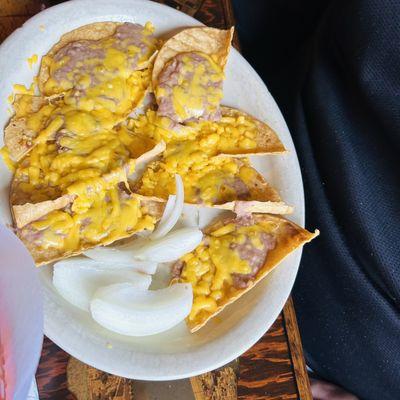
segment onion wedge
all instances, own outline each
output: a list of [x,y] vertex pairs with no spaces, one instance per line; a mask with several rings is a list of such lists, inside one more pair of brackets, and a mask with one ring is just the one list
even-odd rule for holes
[[154,231],[150,234],[149,238],[153,239],[157,239],[162,237],[169,233],[176,224],[182,213],[183,208],[184,204],[184,189],[182,179],[180,175],[176,174],[175,176],[176,188],[176,196],[169,196],[163,215],[159,223]]
[[85,251],[84,255],[95,261],[99,262],[108,263],[110,266],[114,264],[121,265],[128,267],[135,271],[140,272],[151,275],[155,273],[157,268],[157,263],[152,261],[144,261],[135,259],[134,254],[130,251],[125,251],[126,245],[111,247],[112,246],[103,247],[98,247]]
[[183,228],[174,231],[158,239],[152,240],[147,240],[141,239],[133,242],[128,245],[124,245],[124,251],[133,255],[136,260],[151,261],[159,263],[164,262],[171,262],[192,251],[199,245],[202,240],[203,234],[201,230],[197,228]]
[[129,283],[120,283],[100,288],[96,292],[90,304],[90,308],[93,319],[102,326],[107,329],[123,335],[134,336],[142,336],[153,335],[168,330],[184,320],[190,312],[192,305],[193,297],[191,284],[183,284],[179,283],[160,290],[139,290]]
[[117,283],[127,282],[137,290],[147,290],[151,283],[151,276],[139,273],[131,270],[125,266],[119,266],[115,265],[110,268],[107,264],[98,262],[84,257],[75,257],[58,262],[54,265],[53,280],[54,285],[63,298],[75,306],[85,311],[89,311],[90,301],[96,290],[100,287]]

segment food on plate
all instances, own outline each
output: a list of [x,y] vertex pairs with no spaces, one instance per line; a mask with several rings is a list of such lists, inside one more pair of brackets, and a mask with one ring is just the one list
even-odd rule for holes
[[105,22],[87,25],[65,34],[42,60],[38,78],[40,93],[36,95],[19,94],[14,97],[14,108],[16,112],[5,130],[6,153],[13,162],[15,170],[10,193],[10,200],[17,233],[29,249],[38,265],[76,254],[100,244],[107,244],[142,230],[152,230],[163,209],[162,204],[140,198],[131,192],[127,182],[129,175],[133,173],[136,167],[164,150],[163,143],[132,133],[122,123],[128,114],[139,105],[150,85],[150,64],[159,45],[159,40],[152,35],[153,29],[150,23],[143,27],[137,24]]
[[89,311],[91,298],[92,299],[94,294],[99,287],[107,286],[112,284],[129,282],[135,289],[147,290],[151,283],[151,276],[149,275],[137,272],[130,267],[126,265],[115,263],[103,263],[83,257],[77,257],[59,261],[54,265],[53,274],[53,284],[64,299],[79,308],[85,311]]
[[174,190],[174,175],[179,174],[183,178],[185,190],[185,203],[198,204],[233,210],[240,204],[250,212],[264,212],[284,214],[292,212],[292,208],[284,203],[278,194],[249,163],[243,156],[249,154],[271,154],[284,153],[285,149],[274,131],[267,125],[245,113],[229,107],[222,107],[222,118],[218,121],[202,121],[190,122],[185,125],[177,124],[166,117],[160,117],[152,110],[129,121],[128,126],[136,133],[146,136],[157,141],[162,140],[166,142],[166,148],[161,159],[150,163],[139,180],[133,184],[134,190],[143,195],[165,200]]
[[37,203],[48,200],[54,200],[66,194],[73,195],[78,186],[91,183],[96,180],[105,185],[116,179],[121,179],[117,183],[125,181],[138,165],[146,162],[164,150],[163,142],[157,144],[152,141],[130,133],[126,128],[115,129],[98,133],[82,130],[81,134],[66,128],[58,132],[56,138],[48,140],[40,145],[35,147],[16,165],[11,187],[10,199],[12,206],[27,203]]
[[233,302],[253,287],[290,253],[297,248],[312,240],[319,232],[312,233],[281,217],[264,214],[253,214],[233,219],[220,220],[206,229],[206,235],[200,245],[192,252],[182,257],[174,266],[174,277],[172,282],[190,283],[193,288],[193,305],[187,321],[190,330],[194,332],[201,328],[210,319],[223,310],[225,306]]
[[[4,131],[4,142],[10,158],[13,162],[18,162],[35,144],[34,140],[40,131],[45,128],[46,120],[54,109],[53,103],[59,97],[49,98],[39,96],[24,94],[16,94],[14,97],[13,106],[15,113],[6,127]],[[42,109],[39,119],[37,114]]]
[[73,109],[92,113],[93,120],[87,123],[96,124],[98,130],[110,128],[123,121],[126,116],[141,103],[151,83],[149,66],[160,43],[152,34],[153,30],[152,24],[141,25],[129,23],[100,22],[83,26],[62,36],[60,41],[42,59],[38,80],[40,92],[40,96],[16,95],[13,104],[16,114],[12,119],[5,132],[5,143],[9,149],[11,158],[17,161],[34,145],[34,140],[39,134],[53,136],[60,128],[65,114]]
[[157,263],[166,263],[174,261],[178,259],[185,254],[190,252],[196,248],[202,241],[203,235],[202,231],[197,228],[186,227],[174,230],[159,237],[154,238],[151,234],[147,236],[119,243],[111,247],[99,247],[85,251],[84,254],[88,257],[96,261],[106,263],[115,263],[121,265],[128,265],[143,273],[155,274]]
[[184,188],[181,176],[177,174],[175,176],[175,181],[176,185],[175,190],[176,195],[169,195],[168,200],[165,206],[163,214],[156,228],[150,235],[151,239],[158,239],[164,237],[171,231],[178,221],[181,216],[183,210],[184,204]]
[[195,27],[183,30],[166,41],[159,51],[155,60],[152,76],[153,86],[158,107],[158,114],[168,117],[177,122],[184,122],[196,118],[211,119],[219,119],[220,115],[219,106],[223,96],[222,88],[224,77],[224,69],[229,53],[234,28],[226,31],[208,27]]
[[239,156],[246,155],[285,154],[286,150],[275,132],[265,123],[244,112],[231,107],[221,106],[221,118],[217,121],[198,120],[189,122],[184,125],[176,123],[167,117],[161,117],[154,111],[150,109],[145,113],[129,120],[128,125],[135,133],[147,136],[157,141],[164,141],[170,146],[183,141],[188,142],[192,147],[205,152],[210,156],[225,155]]
[[[286,214],[294,211],[253,167],[248,156],[283,154],[286,150],[275,131],[264,122],[243,111],[222,105],[224,74],[234,29],[222,30],[202,26],[184,29],[164,42],[155,36],[151,23],[142,25],[126,22],[96,22],[65,33],[42,59],[38,75],[29,89],[15,84],[16,93],[10,97],[15,112],[4,131],[3,159],[13,172],[10,193],[10,204],[15,230],[39,266],[61,260],[54,265],[53,283],[61,296],[74,305],[91,313],[94,320],[107,329],[123,335],[140,336],[156,334],[171,328],[186,319],[192,333],[258,282],[287,255],[316,236],[286,219],[268,214]],[[198,226],[182,227],[184,203],[198,206],[196,210],[209,207],[236,212],[236,217],[224,217],[203,232]],[[152,276],[163,263],[173,263],[173,278],[169,287],[149,291]]]
[[90,305],[91,314],[94,320],[107,329],[123,335],[134,336],[142,336],[153,335],[168,330],[184,320],[190,312],[193,298],[192,292],[192,288],[190,284],[175,284],[163,289],[142,291],[144,290],[139,290],[130,283],[120,283],[99,288],[95,293]]
[[134,185],[134,190],[145,196],[151,196],[155,199],[166,199],[174,189],[174,175],[178,174],[182,176],[185,192],[185,203],[194,204],[230,210],[240,210],[248,212],[263,212],[283,214],[292,213],[292,208],[282,201],[277,191],[271,187],[257,171],[251,167],[248,160],[244,158],[220,157],[209,157],[207,153],[195,150],[191,153],[191,148],[186,152],[186,142],[173,148],[167,147],[162,160],[150,163],[140,180]]
[[[201,230],[197,228],[186,228],[176,229],[160,238],[152,238],[151,235],[114,247],[114,252],[115,262],[124,262],[129,263],[137,260],[154,262],[158,263],[171,262],[178,259],[183,255],[190,252],[196,248],[202,240],[203,235]],[[110,254],[107,248],[97,248],[96,258],[100,261],[106,261]]]
[[148,87],[149,81],[148,76],[150,72],[148,67],[160,43],[153,35],[154,27],[148,22],[144,27],[138,24],[110,22],[97,22],[76,29],[63,35],[59,41],[42,60],[38,79],[40,91],[46,96],[63,93],[65,104],[87,111],[102,109],[106,109],[116,114],[126,115],[139,103]]
[[218,121],[209,121],[191,122],[188,125],[197,131],[197,139],[202,147],[210,149],[212,155],[245,155],[284,154],[286,150],[274,130],[265,123],[242,111],[231,107],[221,106],[221,119]]
[[47,140],[32,149],[16,167],[11,187],[10,200],[18,234],[34,255],[35,261],[39,264],[77,253],[96,245],[110,243],[144,229],[152,230],[162,211],[162,205],[151,200],[141,199],[130,190],[127,181],[129,174],[133,172],[138,162],[146,162],[147,158],[162,150],[164,146],[132,134],[124,127],[97,132],[90,130],[89,125],[84,123],[86,117],[91,121],[91,115],[71,115],[73,123],[66,115],[66,128],[58,132],[56,138]]
[[175,122],[169,118],[158,115],[156,111],[149,108],[144,114],[140,114],[132,118],[128,119],[127,123],[129,128],[136,133],[146,136],[156,141],[163,141],[168,144],[170,142],[194,139],[196,135],[196,131],[192,128],[186,125],[180,124]]
[[[78,196],[73,203],[59,210],[52,211],[42,217],[31,222],[21,228],[15,230],[32,255],[37,265],[45,264],[70,256],[79,254],[91,248],[101,245],[107,245],[121,239],[131,236],[135,233],[147,230],[153,230],[156,222],[161,216],[163,207],[161,203],[141,198],[129,192],[125,185],[118,185],[110,189],[106,189],[99,187],[99,191],[95,190],[91,191],[89,196]],[[90,184],[88,188],[95,188]]]

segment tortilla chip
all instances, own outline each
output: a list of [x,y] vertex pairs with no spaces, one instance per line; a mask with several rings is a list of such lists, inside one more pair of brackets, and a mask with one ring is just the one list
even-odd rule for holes
[[221,106],[222,117],[230,117],[237,118],[241,116],[247,119],[251,119],[255,124],[257,128],[257,135],[255,139],[257,146],[255,149],[251,149],[247,151],[243,151],[243,149],[238,149],[237,152],[221,153],[221,155],[228,155],[241,156],[273,154],[285,154],[287,151],[274,130],[265,123],[242,111],[237,109],[225,106]]
[[180,53],[191,52],[200,52],[212,56],[215,62],[224,70],[229,54],[231,42],[233,36],[234,28],[233,27],[228,30],[223,30],[202,26],[189,28],[183,30],[166,41],[159,51],[154,63],[152,76],[153,88],[157,87],[157,80],[158,76],[168,61]]
[[[72,195],[66,194],[52,200],[48,200],[37,203],[31,203],[29,197],[22,191],[18,189],[19,182],[14,178],[11,185],[10,196],[10,202],[14,219],[15,227],[20,228],[44,216],[52,211],[61,209],[72,203],[75,197]],[[157,143],[151,139],[145,138],[139,150],[145,151],[142,153],[136,148],[136,153],[132,155],[137,157],[135,161],[135,169],[141,169],[156,156],[165,150],[165,143],[161,142]],[[112,171],[104,176],[105,181],[106,180],[115,176],[115,171]],[[128,166],[122,166],[121,170],[128,171]],[[137,140],[141,140],[139,136]]]
[[[254,170],[255,178],[247,186],[249,192],[248,199],[237,199],[227,202],[221,203],[207,204],[199,203],[201,204],[185,202],[185,203],[201,207],[209,207],[226,210],[234,211],[239,214],[244,213],[252,213],[256,212],[260,213],[281,214],[289,214],[293,212],[293,207],[290,206],[283,202],[278,192],[265,181],[264,177],[253,168],[249,166],[248,168]],[[141,192],[141,179],[137,182],[132,182],[132,191],[136,193],[141,194],[155,201],[163,202],[167,201],[167,196],[165,198],[153,196],[149,193]],[[234,160],[240,167],[245,163],[241,158],[235,158]],[[160,161],[155,161],[154,164],[158,165]]]
[[[16,231],[18,236],[27,248],[32,256],[37,266],[43,265],[74,256],[78,255],[89,249],[94,248],[100,245],[105,246],[119,240],[127,238],[137,233],[138,232],[127,233],[116,239],[107,241],[107,240],[97,244],[87,244],[82,246],[79,250],[68,252],[60,252],[60,249],[50,248],[44,250],[35,246],[31,240],[25,240],[24,235],[29,229],[29,224]],[[157,222],[160,219],[164,209],[164,204],[143,198],[140,199],[141,205],[147,207],[147,215],[151,215],[155,217]],[[137,197],[134,193],[131,195]]]
[[[293,207],[279,200],[273,201],[266,200],[262,201],[254,200],[247,201],[241,200],[234,201],[215,205],[212,207],[223,210],[229,210],[234,212],[239,215],[246,213],[261,213],[278,214],[282,215],[289,214],[293,213]],[[266,191],[275,190],[270,187],[269,186]],[[265,196],[265,190],[263,194]]]
[[17,228],[21,228],[26,225],[40,218],[54,210],[58,210],[64,208],[73,201],[74,197],[73,195],[65,195],[60,197],[55,200],[49,200],[34,204],[30,203],[26,203],[21,205],[16,205],[12,206],[12,212],[14,221]]
[[[276,239],[276,244],[275,248],[269,251],[267,255],[266,260],[263,266],[259,271],[254,280],[249,281],[248,286],[243,289],[235,289],[231,296],[224,298],[218,305],[216,312],[209,313],[202,311],[200,317],[194,321],[187,320],[188,327],[192,333],[204,326],[209,320],[218,314],[228,305],[234,302],[244,294],[250,290],[270,272],[285,258],[296,249],[309,242],[320,234],[318,230],[312,233],[304,229],[292,222],[281,217],[263,214],[253,214],[256,223],[260,221],[265,221],[278,225],[274,236]],[[210,226],[205,230],[205,234],[209,234],[227,224],[235,222],[235,219],[230,218],[221,220]],[[180,278],[175,278],[170,282],[172,284],[180,281]]]
[[[69,43],[81,40],[90,40],[97,41],[113,35],[117,27],[123,23],[107,21],[105,22],[97,22],[85,25],[64,34],[60,39],[50,50],[45,56],[53,57],[58,51]],[[43,56],[38,77],[38,85],[41,92],[44,93],[45,84],[50,76],[49,68],[46,62],[46,58]],[[154,61],[155,53],[147,61],[142,63],[138,69],[145,69]]]
[[33,148],[34,144],[34,139],[37,135],[37,132],[28,128],[26,124],[26,118],[22,117],[23,118],[12,118],[7,126],[4,131],[4,141],[5,145],[8,149],[11,158],[14,162],[18,162],[20,160]]
[[160,154],[165,150],[166,146],[165,142],[161,140],[158,142],[151,138],[147,136],[137,132],[129,129],[125,126],[121,126],[118,131],[118,134],[122,130],[128,132],[132,139],[128,146],[128,148],[131,158],[136,159],[136,165],[141,164],[145,164],[151,159],[156,156]]
[[[8,149],[11,159],[15,162],[17,162],[23,158],[35,145],[34,139],[39,133],[27,127],[27,116],[37,112],[46,104],[51,104],[61,98],[59,95],[56,95],[47,97],[16,94],[14,98],[13,107],[16,113],[14,117],[12,117],[4,130],[4,144]],[[22,102],[24,103],[24,107],[20,107]]]
[[[88,24],[66,33],[60,37],[59,42],[54,45],[46,55],[51,57],[54,56],[58,51],[69,43],[81,40],[99,40],[114,34],[116,27],[121,23],[113,22],[95,22],[97,23]],[[46,83],[50,76],[49,68],[44,57],[42,58],[38,78],[38,85],[41,93],[45,93],[44,89]]]
[[[41,96],[37,96],[25,94],[14,94],[14,100],[12,105],[15,111],[17,117],[23,117],[32,113],[39,111],[41,107],[49,102],[54,98],[53,96],[48,98]],[[21,107],[21,104],[24,104],[24,107]]]

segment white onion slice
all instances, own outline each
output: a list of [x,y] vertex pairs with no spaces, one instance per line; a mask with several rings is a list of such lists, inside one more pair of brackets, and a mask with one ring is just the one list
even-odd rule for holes
[[[182,180],[181,175],[175,174],[176,189],[176,193],[175,198],[169,197],[162,217],[156,228],[153,232],[149,237],[152,239],[157,239],[162,237],[166,235],[176,224],[180,216],[181,216],[184,204],[184,189]],[[173,206],[170,205],[173,204]]]
[[157,231],[159,230],[160,225],[164,225],[166,220],[167,222],[171,215],[171,214],[175,207],[176,201],[176,195],[169,195],[164,210],[163,214],[157,226],[154,231],[150,233],[149,237],[151,238],[155,236]]
[[192,305],[193,297],[191,284],[175,284],[164,289],[143,291],[139,290],[127,282],[103,287],[97,290],[90,304],[90,308],[93,319],[103,327],[119,334],[131,336],[144,336],[156,334],[168,330],[184,320],[190,312]]
[[136,259],[157,262],[157,263],[174,261],[193,250],[201,243],[203,235],[202,231],[197,228],[182,228],[169,233],[161,238],[153,240],[138,240],[124,246],[124,251],[133,255]]
[[85,311],[89,311],[89,307],[90,301],[96,290],[100,287],[116,283],[127,282],[138,290],[147,290],[151,283],[151,276],[139,273],[131,270],[125,266],[108,268],[107,264],[97,262],[88,258],[76,257],[57,262],[54,266],[53,277],[53,283],[57,290],[65,300]]
[[91,259],[101,262],[107,263],[111,267],[115,264],[119,265],[123,265],[131,268],[136,271],[151,275],[155,273],[157,268],[157,263],[152,261],[142,261],[134,258],[134,254],[130,251],[124,251],[124,246],[120,246],[118,247],[98,247],[85,251],[84,254]]

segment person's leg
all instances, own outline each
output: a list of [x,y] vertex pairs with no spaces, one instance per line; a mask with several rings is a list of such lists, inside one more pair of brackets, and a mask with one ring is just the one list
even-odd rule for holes
[[[245,19],[244,6],[253,7],[253,2],[236,0],[236,12],[245,54],[247,42],[253,43],[248,55],[266,82],[282,110],[294,140],[302,169],[306,198],[306,224],[321,229],[321,236],[305,250],[294,290],[294,299],[307,360],[312,369],[321,376],[342,386],[364,399],[392,400],[400,397],[400,334],[400,209],[400,188],[398,176],[398,162],[400,122],[399,102],[400,94],[400,3],[395,0],[355,0],[331,2],[322,12],[318,6],[305,34],[287,44],[286,29],[292,29],[287,17],[291,8],[285,9],[268,0],[260,10],[274,16],[275,22],[261,24],[259,29],[255,28],[256,19]],[[299,7],[299,15],[312,3],[293,0]],[[275,47],[283,46],[291,54],[282,55],[283,49],[275,50],[268,42],[275,41]],[[267,6],[274,6],[280,13],[275,15]]]

